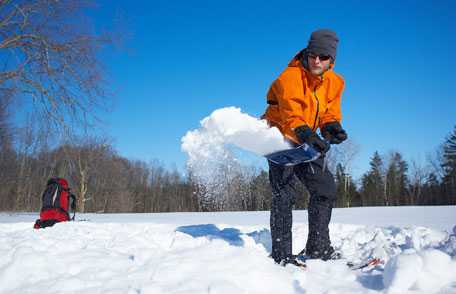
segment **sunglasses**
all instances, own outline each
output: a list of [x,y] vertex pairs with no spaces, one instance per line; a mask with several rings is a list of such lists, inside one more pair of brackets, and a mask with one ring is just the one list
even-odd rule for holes
[[315,59],[318,57],[319,57],[319,60],[322,61],[326,61],[330,59],[331,57],[328,55],[321,54],[319,55],[311,54],[311,52],[308,56],[310,57],[308,58]]

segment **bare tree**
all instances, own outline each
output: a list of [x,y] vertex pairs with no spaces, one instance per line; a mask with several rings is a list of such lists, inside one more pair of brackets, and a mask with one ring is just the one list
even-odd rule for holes
[[[97,199],[97,197],[101,197],[100,193],[89,193],[90,181],[97,177],[98,180],[105,179],[108,175],[115,180],[120,181],[122,177],[115,177],[111,174],[113,170],[123,170],[120,168],[114,168],[112,165],[116,164],[113,157],[115,153],[106,138],[85,137],[79,139],[73,138],[72,142],[61,146],[63,154],[63,158],[67,160],[67,171],[58,171],[59,175],[70,174],[71,182],[76,185],[75,190],[77,193],[77,204],[79,212],[85,212],[88,200],[94,203],[102,199]],[[102,166],[107,161],[112,162],[111,166]]]
[[4,95],[0,92],[0,164],[0,208],[11,208],[14,201],[12,194],[14,185],[15,175],[17,168],[17,159],[13,147],[13,130],[10,121],[10,117],[9,106],[10,100],[8,96]]
[[338,145],[332,145],[329,153],[328,154],[327,161],[328,167],[334,175],[336,172],[338,164],[341,164],[347,174],[351,174],[351,166],[354,160],[359,153],[360,146],[352,140],[348,140],[342,144]]
[[26,105],[32,105],[40,116],[52,121],[53,125],[66,128],[75,123],[92,123],[96,118],[96,111],[108,106],[102,67],[96,54],[102,46],[110,44],[112,39],[109,35],[95,33],[85,12],[94,6],[91,1],[81,0],[0,0],[0,53],[3,57],[0,69],[0,90],[9,93],[18,99],[23,98]]
[[412,160],[410,166],[410,204],[412,205],[421,204],[422,193],[422,189],[426,182],[426,180],[429,176],[428,170],[415,160]]
[[426,161],[427,161],[430,168],[430,172],[432,172],[438,179],[442,179],[444,176],[445,172],[443,167],[444,165],[444,145],[442,144],[435,149],[435,152],[431,152],[426,154]]
[[11,102],[11,96],[7,95],[7,93],[3,93],[0,90],[0,150],[12,149],[12,138],[13,140],[12,132],[12,128],[10,120],[11,120],[11,113],[9,109]]

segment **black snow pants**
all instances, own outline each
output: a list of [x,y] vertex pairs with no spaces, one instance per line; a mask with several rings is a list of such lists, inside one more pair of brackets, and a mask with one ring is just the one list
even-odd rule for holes
[[292,181],[295,175],[306,187],[310,194],[310,198],[308,206],[308,214],[309,230],[306,248],[306,254],[316,258],[323,258],[322,254],[334,251],[331,246],[328,227],[331,217],[331,212],[335,202],[336,196],[336,190],[334,178],[328,169],[324,167],[324,159],[320,158],[313,162],[300,164],[295,166],[287,167],[277,165],[269,161],[269,177],[273,195],[270,218],[270,224],[272,243],[272,258],[277,262],[285,261],[292,257],[292,210],[295,200],[296,190]]

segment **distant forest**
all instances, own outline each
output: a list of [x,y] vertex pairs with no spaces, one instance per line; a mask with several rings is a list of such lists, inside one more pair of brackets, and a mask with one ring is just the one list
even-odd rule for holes
[[[27,128],[15,129],[7,122],[6,107],[0,107],[0,211],[38,211],[41,206],[41,194],[49,177],[63,177],[69,180],[72,191],[78,198],[78,212],[166,212],[189,211],[266,210],[270,209],[271,195],[267,171],[249,166],[225,166],[225,176],[219,180],[217,194],[207,192],[204,187],[198,184],[189,172],[185,176],[176,169],[168,169],[158,162],[146,162],[128,159],[119,155],[108,141],[95,138],[73,139],[54,148],[48,146],[46,137],[53,133],[44,133],[30,124]],[[405,161],[401,152],[392,152],[382,157],[377,151],[371,157],[369,170],[356,182],[347,170],[347,166],[335,157],[328,156],[329,167],[333,172],[337,185],[337,207],[417,205],[456,205],[456,126],[440,147],[427,160],[426,165]],[[296,188],[300,192],[295,204],[296,209],[306,208],[308,197],[306,189],[296,179]]]

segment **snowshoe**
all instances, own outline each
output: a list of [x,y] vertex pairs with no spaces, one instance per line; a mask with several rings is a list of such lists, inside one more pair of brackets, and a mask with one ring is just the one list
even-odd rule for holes
[[370,258],[365,261],[359,262],[347,262],[347,266],[351,269],[353,270],[357,270],[361,269],[374,267],[378,265],[384,264],[384,262],[382,259],[378,258]]

